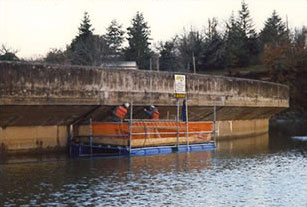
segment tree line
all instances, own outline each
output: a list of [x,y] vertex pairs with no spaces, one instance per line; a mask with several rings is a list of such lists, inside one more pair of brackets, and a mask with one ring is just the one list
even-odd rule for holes
[[[149,61],[153,53],[150,47],[150,29],[147,22],[145,22],[143,14],[138,11],[131,22],[131,26],[127,28],[126,33],[120,24],[114,19],[107,28],[105,34],[101,35],[94,34],[94,29],[91,24],[89,14],[85,11],[78,33],[72,41],[66,48],[64,51],[57,49],[51,49],[46,56],[45,61],[50,63],[67,64],[79,65],[98,66],[107,61],[136,61],[139,67],[143,69],[149,68]],[[123,47],[126,39],[128,42],[128,47]],[[125,38],[125,33],[128,36]]]
[[[140,69],[158,69],[162,71],[175,71],[205,73],[214,70],[229,71],[233,68],[246,68],[257,65],[261,65],[267,69],[268,80],[287,84],[291,87],[291,103],[301,108],[307,108],[305,101],[307,97],[307,83],[304,78],[307,74],[307,30],[304,26],[300,29],[289,29],[287,23],[274,11],[266,20],[262,29],[257,33],[247,4],[243,0],[240,10],[232,14],[226,22],[222,24],[215,18],[208,19],[207,26],[203,32],[192,28],[174,36],[169,40],[159,43],[155,47],[152,45],[151,30],[142,13],[138,12],[131,20],[131,24],[125,31],[122,25],[116,20],[112,20],[106,30],[105,34],[100,35],[94,33],[89,14],[85,12],[82,20],[78,29],[78,33],[67,46],[64,50],[52,49],[48,52],[43,61],[50,63],[79,65],[98,66],[107,61],[136,61]],[[0,52],[0,60],[19,60],[14,51],[1,47]]]
[[[299,30],[291,31],[288,27],[286,22],[282,21],[276,11],[272,12],[271,16],[267,18],[261,31],[257,33],[251,16],[247,4],[243,1],[240,9],[235,16],[234,12],[223,25],[218,22],[217,18],[208,19],[207,28],[203,31],[196,30],[192,28],[174,36],[174,37],[153,47],[150,28],[142,13],[138,12],[131,20],[131,24],[125,31],[122,25],[116,20],[112,20],[106,30],[106,33],[101,35],[94,33],[89,14],[85,12],[78,29],[78,33],[66,47],[64,50],[58,49],[51,49],[43,60],[50,63],[98,66],[107,61],[125,60],[130,61],[136,61],[141,69],[150,69],[150,58],[159,58],[159,69],[166,71],[204,72],[214,70],[245,67],[262,64],[275,68],[282,66],[277,64],[276,56],[289,47],[297,47],[297,41],[305,41],[304,38],[305,27]],[[18,56],[11,57],[13,53],[2,48],[0,55],[3,59],[18,59]],[[218,29],[222,27],[222,31]]]
[[149,69],[153,63],[150,59],[159,59],[159,70],[166,71],[202,72],[204,73],[211,70],[218,70],[248,67],[254,65],[264,65],[275,70],[281,67],[288,67],[280,61],[285,61],[285,50],[291,48],[298,47],[299,42],[305,41],[305,28],[293,31],[288,28],[287,23],[282,20],[275,10],[272,12],[271,16],[267,18],[261,31],[257,33],[251,16],[247,4],[243,1],[240,9],[235,16],[234,12],[222,27],[222,31],[218,29],[221,25],[216,18],[209,19],[205,32],[193,29],[183,31],[182,34],[178,34],[169,40],[164,42],[159,42],[157,46],[153,47],[150,28],[142,13],[138,12],[131,20],[131,24],[125,31],[118,21],[113,19],[103,35],[94,34],[94,30],[90,20],[89,14],[85,12],[77,34],[65,50],[53,49],[49,51],[44,60],[50,63],[98,66],[106,61],[114,61],[118,60],[135,61],[141,69]]

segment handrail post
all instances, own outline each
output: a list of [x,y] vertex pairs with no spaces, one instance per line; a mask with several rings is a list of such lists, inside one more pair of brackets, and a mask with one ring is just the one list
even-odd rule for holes
[[188,113],[188,103],[186,98],[185,103],[185,111],[186,115],[185,113],[186,119],[186,130],[187,142],[188,152],[189,150],[189,128]]
[[90,123],[89,121],[90,125],[89,129],[90,131],[90,154],[92,157],[93,151],[93,137],[92,122],[92,118],[90,118]]
[[74,126],[75,125],[71,124],[69,126],[69,141],[68,139],[69,145],[69,153],[71,157],[72,155],[72,144],[74,136]]
[[176,119],[177,123],[177,148],[179,151],[179,100],[177,97],[177,121]]
[[214,104],[214,114],[213,127],[214,133],[213,131],[214,135],[213,133],[214,137],[214,142],[216,142],[216,104]]
[[129,153],[131,153],[131,148],[132,134],[131,136],[132,132],[132,126],[133,122],[132,124],[133,114],[133,103],[131,100],[130,106],[131,104],[130,109],[130,115],[129,130]]

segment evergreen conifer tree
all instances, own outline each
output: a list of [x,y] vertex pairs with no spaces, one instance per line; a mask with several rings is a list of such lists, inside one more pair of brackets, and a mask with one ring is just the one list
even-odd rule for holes
[[196,30],[191,29],[190,31],[186,32],[186,31],[178,38],[177,43],[178,49],[180,53],[180,59],[181,63],[184,67],[187,72],[192,72],[193,70],[193,64],[195,63],[196,70],[198,70],[200,65],[200,57],[202,52],[204,41],[204,35],[200,32]]
[[134,17],[131,22],[131,26],[127,28],[128,32],[127,31],[128,37],[127,39],[129,44],[128,48],[126,48],[125,52],[125,56],[126,60],[132,61],[136,61],[139,67],[143,69],[149,69],[149,63],[151,52],[150,47],[149,49],[150,41],[150,30],[148,25],[145,21],[142,13],[138,12],[137,13]]
[[80,25],[78,29],[78,35],[74,38],[69,46],[68,45],[67,51],[68,57],[70,61],[72,64],[81,65],[92,65],[93,61],[91,58],[91,54],[90,53],[92,49],[94,46],[93,41],[94,39],[91,26],[90,20],[89,16],[87,12],[84,12],[84,15]]
[[241,6],[241,10],[239,10],[239,16],[238,23],[243,31],[245,36],[249,38],[249,37],[253,36],[257,35],[256,34],[252,20],[251,16],[250,18],[250,13],[248,7],[248,5],[243,1],[242,0]]
[[254,64],[258,62],[260,52],[257,34],[255,31],[249,11],[248,6],[244,1],[242,1],[241,8],[238,13],[238,18],[236,19],[234,15],[231,16],[229,21],[227,24],[226,39],[226,43],[227,63],[228,67],[243,67],[251,65],[249,64]]
[[288,34],[285,23],[282,20],[276,12],[275,10],[274,10],[271,16],[266,21],[263,29],[261,30],[260,34],[260,38],[263,48],[266,44],[270,43],[271,44],[277,44],[287,39],[288,35]]
[[90,22],[89,14],[86,12],[84,12],[84,16],[80,25],[79,30],[79,37],[86,37],[93,34],[94,29],[90,27],[92,27],[92,26]]
[[250,11],[249,13],[248,5],[243,1],[242,0],[241,6],[241,10],[239,10],[239,17],[238,22],[242,31],[243,31],[244,35],[244,36],[242,40],[244,43],[244,45],[242,49],[247,53],[247,60],[244,60],[245,65],[255,64],[259,63],[259,59],[260,47],[258,39],[258,36],[255,30],[252,19],[250,16]]
[[230,67],[239,67],[246,66],[247,64],[246,60],[247,62],[248,55],[246,51],[245,44],[246,37],[244,32],[239,23],[235,18],[234,14],[232,14],[226,26],[227,28],[225,35],[225,39],[227,60],[227,66]]
[[205,40],[204,45],[201,56],[201,68],[202,70],[219,69],[225,68],[226,64],[225,43],[223,36],[217,30],[218,22],[216,18],[213,18],[208,20],[208,27]]
[[92,27],[89,16],[87,12],[85,12],[79,28],[78,35],[73,39],[71,43],[67,48],[66,52],[68,59],[71,64],[82,65],[100,65],[104,59],[108,51],[108,48],[105,40],[103,37],[93,34],[94,29]]
[[107,28],[107,32],[104,36],[105,41],[106,39],[106,44],[107,44],[110,50],[109,53],[109,55],[114,56],[120,56],[122,52],[122,45],[124,40],[124,36],[125,32],[122,29],[122,25],[120,25],[115,19],[113,20],[112,20],[110,24]]
[[159,50],[160,52],[160,70],[165,71],[179,71],[177,70],[181,67],[179,65],[178,54],[176,46],[176,39],[174,38],[173,40],[167,41],[164,43],[162,43],[161,41]]

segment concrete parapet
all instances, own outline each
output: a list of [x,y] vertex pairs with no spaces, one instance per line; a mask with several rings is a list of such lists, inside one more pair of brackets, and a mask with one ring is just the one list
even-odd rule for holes
[[[127,101],[132,101],[137,105],[147,105],[150,103],[160,106],[167,106],[173,104],[174,83],[174,73],[135,70],[111,69],[71,66],[34,64],[5,62],[0,62],[0,105],[112,105],[117,105]],[[289,107],[289,88],[284,85],[260,81],[216,76],[193,74],[186,74],[187,86],[187,97],[191,106],[208,106],[215,104],[226,106],[281,107]]]

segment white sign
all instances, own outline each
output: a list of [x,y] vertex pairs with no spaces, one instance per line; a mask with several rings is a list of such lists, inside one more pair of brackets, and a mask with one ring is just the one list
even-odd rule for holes
[[175,93],[178,94],[185,94],[186,92],[186,86],[185,75],[175,75]]

